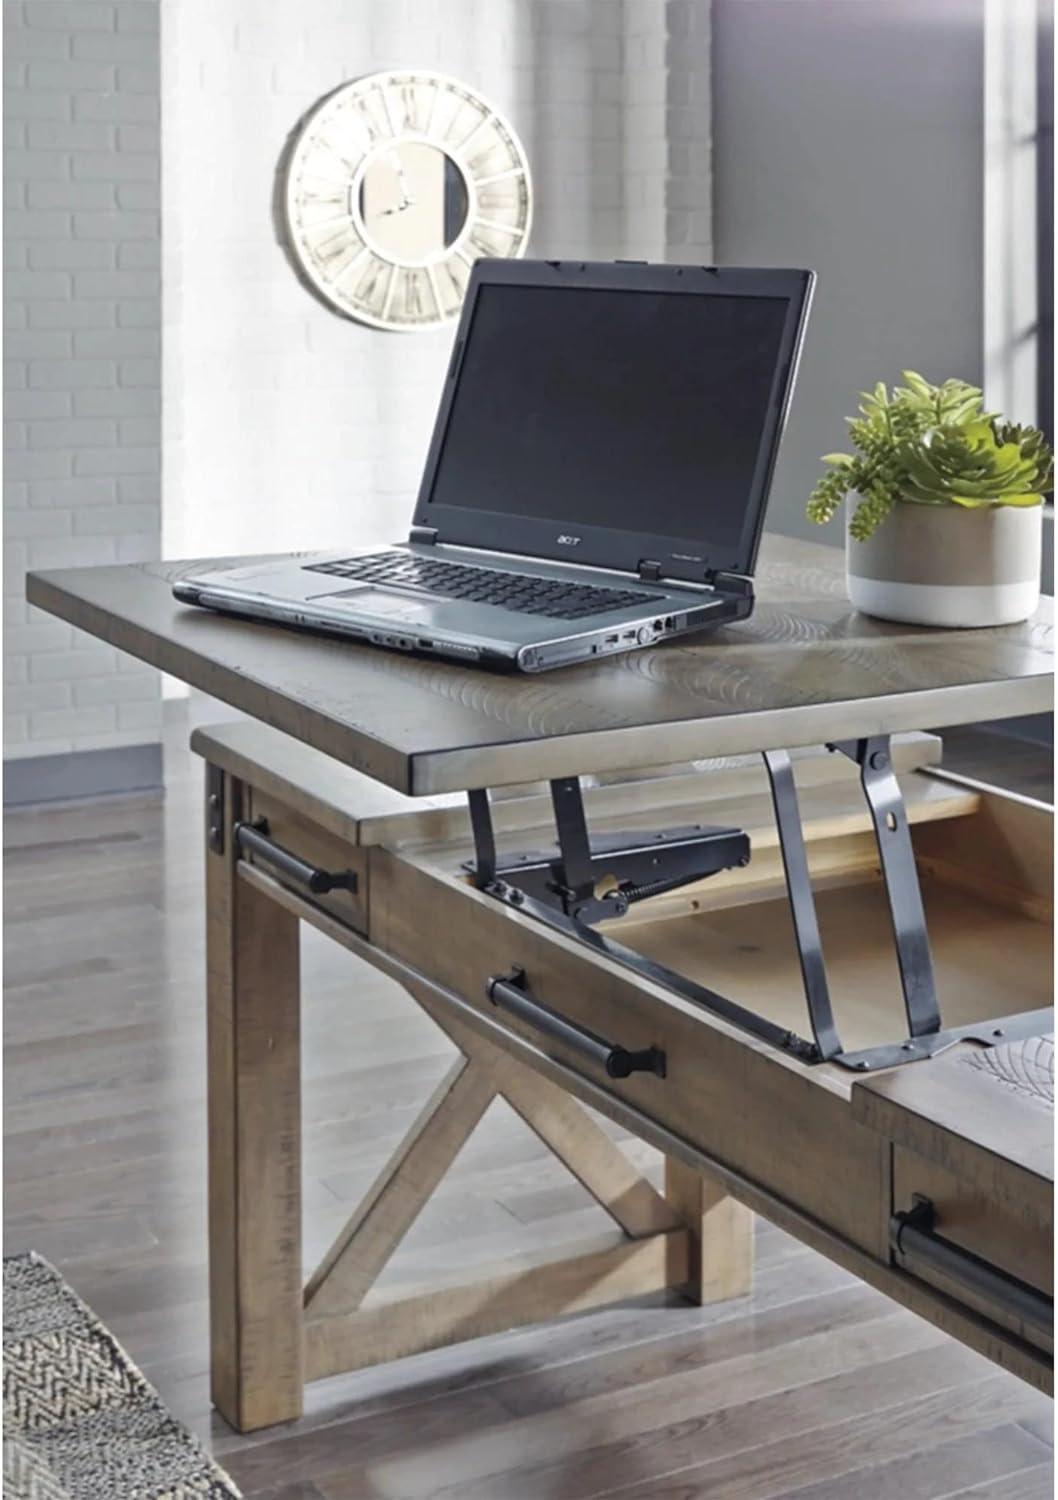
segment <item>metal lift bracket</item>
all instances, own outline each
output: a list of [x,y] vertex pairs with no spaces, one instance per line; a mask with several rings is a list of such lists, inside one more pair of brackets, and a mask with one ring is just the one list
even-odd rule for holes
[[465,864],[482,890],[807,1063],[828,1061],[860,1073],[888,1068],[931,1057],[964,1039],[989,1045],[1042,1033],[1051,1023],[1050,1011],[1038,1011],[942,1030],[926,922],[905,805],[893,768],[888,735],[829,744],[828,748],[856,762],[875,835],[896,950],[907,1025],[906,1039],[852,1052],[843,1048],[830,996],[791,760],[786,750],[762,754],[770,786],[812,1040],[808,1040],[716,992],[632,950],[594,929],[598,923],[625,915],[632,904],[750,861],[749,839],[741,829],[690,825],[649,835],[625,833],[590,838],[579,778],[560,778],[550,782],[558,850],[497,854],[488,790],[478,789],[468,793],[476,859]]

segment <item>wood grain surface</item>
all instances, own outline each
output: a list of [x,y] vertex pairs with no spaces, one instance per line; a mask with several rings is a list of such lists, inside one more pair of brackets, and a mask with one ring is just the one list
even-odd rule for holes
[[942,726],[1047,711],[1053,701],[1051,600],[1045,599],[1036,618],[1022,625],[976,631],[929,630],[872,620],[854,611],[846,598],[841,551],[785,538],[766,537],[758,573],[758,604],[751,619],[696,638],[533,677],[506,677],[182,607],[170,594],[173,579],[208,566],[203,562],[136,564],[28,575],[29,601],[394,788],[415,795],[587,772],[607,772],[672,761],[818,743],[861,734]]
[[[1030,1037],[987,1051],[966,1043],[931,1061],[928,1070],[911,1067],[892,1070],[874,1079],[855,1082],[853,1089],[853,1113],[858,1119],[923,1156],[932,1158],[968,1181],[992,1182],[997,1161],[1003,1161],[1008,1174],[1015,1167],[1026,1177],[1022,1198],[1034,1188],[1040,1214],[1051,1215],[1054,1173],[1053,1092],[1053,1043],[1051,1037]],[[1026,994],[1030,1010],[1041,994],[1022,991],[1012,969],[1021,943],[1011,935],[1001,948],[1014,979],[1012,991]],[[1037,960],[1038,983],[1046,981]]]
[[1030,1038],[1016,1044],[968,1053],[959,1059],[962,1064],[973,1068],[1026,1099],[1033,1101],[1042,1108],[1054,1112],[1054,1047],[1053,1036]]

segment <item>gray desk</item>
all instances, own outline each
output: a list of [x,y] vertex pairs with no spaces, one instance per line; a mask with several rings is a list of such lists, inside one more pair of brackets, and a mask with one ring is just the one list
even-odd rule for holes
[[[590,788],[585,809],[599,833],[644,830],[652,860],[659,829],[741,829],[753,857],[642,902],[619,928],[638,963],[572,925],[534,915],[519,888],[465,873],[474,851],[461,798],[430,795],[858,739],[861,764],[890,766],[874,736],[1046,711],[1052,702],[1050,601],[1025,625],[975,632],[917,630],[869,620],[850,610],[837,551],[775,538],[765,545],[754,617],[704,638],[533,678],[505,678],[179,607],[169,585],[185,564],[109,567],[30,576],[30,601],[261,720],[197,733],[194,746],[206,757],[211,1323],[213,1398],[233,1425],[246,1430],[299,1415],[305,1380],[665,1286],[704,1301],[743,1293],[751,1282],[752,1209],[998,1362],[1049,1389],[1053,1197],[1049,939],[1051,870],[1049,809],[938,773],[933,739],[894,746],[890,812],[869,821],[854,766],[840,754],[799,758],[800,825],[820,891],[821,927],[845,1045],[904,1053],[890,930],[875,889],[878,866],[899,859],[900,927],[918,940],[916,860],[922,879],[949,1049],[921,1060],[933,1032],[919,1029],[906,1067],[793,1045],[805,1024],[805,992],[790,940],[787,873],[760,761]],[[396,980],[457,1044],[459,1058],[308,1282],[301,1263],[301,1076],[298,924],[307,923]],[[474,1270],[467,1280],[393,1296],[372,1282],[493,1098],[502,1095],[611,1213],[619,1239],[562,1257]],[[556,830],[547,797],[518,794],[495,804],[495,832],[520,851],[546,849]],[[581,1105],[587,1103],[660,1148],[667,1161],[663,1193],[641,1178]]]

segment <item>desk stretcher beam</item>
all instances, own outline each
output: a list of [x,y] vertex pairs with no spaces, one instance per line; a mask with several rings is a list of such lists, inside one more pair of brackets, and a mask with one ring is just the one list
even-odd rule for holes
[[467,1281],[385,1296],[350,1313],[305,1322],[306,1379],[313,1380],[600,1306],[662,1288],[683,1286],[689,1278],[690,1234],[683,1229],[638,1240],[611,1238],[606,1242],[592,1242],[571,1252],[568,1247],[480,1269]]

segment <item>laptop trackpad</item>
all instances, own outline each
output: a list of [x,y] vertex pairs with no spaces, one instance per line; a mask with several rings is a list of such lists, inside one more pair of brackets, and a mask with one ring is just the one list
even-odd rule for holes
[[385,591],[362,587],[314,596],[316,600],[347,603],[357,611],[407,622],[420,622],[428,618],[430,604]]

